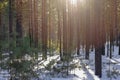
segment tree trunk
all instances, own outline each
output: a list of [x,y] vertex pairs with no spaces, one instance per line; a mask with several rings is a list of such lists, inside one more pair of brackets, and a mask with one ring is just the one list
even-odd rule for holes
[[32,0],[29,0],[29,7],[28,5],[29,9],[29,35],[30,43],[30,47],[32,47],[33,39],[33,34],[32,36],[33,31],[32,26],[32,12],[33,14],[32,9],[33,9],[32,6]]
[[16,9],[16,35],[17,33],[16,38],[16,45],[19,46],[21,45],[21,40],[23,35],[22,32],[23,31],[22,28],[22,0],[18,0],[20,1],[16,1],[16,6],[17,4]]
[[34,7],[34,29],[35,27],[34,32],[34,41],[36,49],[38,46],[38,0],[34,0],[34,5],[33,3]]
[[[90,23],[90,2],[91,1],[86,1],[87,7],[86,11],[85,9],[86,18],[85,16],[86,20],[86,33],[85,31],[86,35],[86,52],[85,59],[89,59],[89,53],[90,41],[90,26],[91,28]],[[87,3],[88,2],[88,5]]]
[[107,58],[109,55],[109,43],[107,41]]
[[67,17],[66,10],[66,0],[62,1],[64,2],[63,5],[63,56],[66,57],[67,55],[67,20],[66,15]]
[[13,37],[12,33],[13,35],[13,14],[12,16],[13,12],[13,4],[14,0],[9,0],[9,37],[12,38]]
[[112,49],[113,43],[111,41],[110,46],[110,56],[109,54],[110,58],[112,58],[112,51],[113,53]]
[[102,63],[101,52],[102,52],[101,49],[97,49],[96,47],[95,52],[95,75],[98,75],[100,78],[102,75],[102,64],[101,61]]
[[89,59],[89,48],[90,47],[86,46],[86,52],[85,59]]
[[101,49],[104,44],[105,43],[101,43],[103,42],[99,39],[102,39],[101,32],[101,23],[102,19],[101,21],[101,16],[102,14],[101,13],[102,9],[101,11],[102,4],[101,6],[102,1],[101,3],[102,0],[97,1],[95,0],[94,0],[95,4],[94,2],[95,6],[94,7],[96,12],[95,13],[95,75],[99,76],[100,78],[102,75],[102,62],[101,64],[102,60],[101,62],[102,58],[101,60],[102,56],[101,58],[102,50]]
[[62,57],[63,57],[62,54],[62,41],[61,36],[62,38],[61,31],[61,26],[62,28],[61,23],[61,19],[60,10],[61,2],[58,0],[57,1],[57,3],[58,7],[57,5],[58,11],[58,34],[59,46],[60,50],[59,48],[60,58],[61,62],[63,60]]
[[102,53],[102,55],[105,55],[105,46],[103,45],[102,49],[101,47]]
[[48,0],[42,0],[42,47],[43,55],[43,59],[47,59],[47,16],[46,11],[47,7],[46,9],[47,1]]

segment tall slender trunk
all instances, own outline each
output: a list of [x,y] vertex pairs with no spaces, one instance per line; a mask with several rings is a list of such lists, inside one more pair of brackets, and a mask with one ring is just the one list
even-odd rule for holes
[[34,0],[34,29],[35,27],[34,32],[34,39],[35,47],[38,47],[38,0]]
[[82,17],[81,12],[83,12],[79,10],[81,9],[80,1],[78,0],[77,3],[77,15],[79,15],[75,18],[77,18],[77,55],[81,54],[80,53],[80,27],[82,26],[81,23],[82,20],[81,15]]
[[13,35],[13,21],[12,23],[13,19],[13,12],[12,7],[13,9],[13,3],[14,1],[13,0],[9,0],[9,37],[12,38],[13,37],[12,33]]
[[57,5],[58,11],[58,34],[59,46],[60,50],[59,48],[60,58],[61,61],[63,56],[62,55],[62,44],[61,46],[62,43],[61,36],[62,38],[61,33],[61,19],[60,10],[61,2],[58,0],[57,1],[57,3],[58,7]]
[[[15,1],[13,0],[9,0],[9,39],[10,41],[9,42],[13,39],[13,10],[15,7]],[[11,66],[8,66],[10,74],[10,76],[11,80],[13,76],[12,77],[11,70]],[[12,60],[10,50],[9,51],[9,56],[10,60]],[[11,50],[11,46],[14,44],[9,43],[9,50],[10,48]],[[15,34],[14,33],[14,35],[15,35]]]
[[101,71],[102,67],[101,64],[102,66],[102,64],[101,51],[102,53],[101,49],[96,48],[95,51],[95,75],[99,75],[97,76],[102,77],[102,69]]
[[16,37],[17,41],[16,39],[16,45],[19,46],[21,45],[21,40],[23,35],[22,32],[23,31],[22,28],[22,0],[18,0],[20,1],[16,1],[16,35],[17,33]]
[[86,28],[86,32],[85,30],[86,38],[86,50],[85,59],[89,59],[89,54],[90,42],[90,1],[86,1],[87,6],[85,11],[86,17],[85,16],[86,20],[86,26],[85,24]]
[[66,16],[67,16],[66,13],[66,0],[64,1],[63,10],[63,56],[65,57],[67,54],[67,23],[66,25],[67,21]]
[[119,56],[120,54],[120,42],[119,44]]
[[102,75],[102,66],[101,61],[102,63],[101,59],[102,61],[101,56],[101,52],[102,54],[101,48],[101,44],[102,46],[101,41],[102,40],[98,40],[101,38],[101,34],[100,30],[101,24],[100,25],[101,19],[100,20],[101,14],[101,1],[98,1],[94,0],[95,4],[94,2],[95,5],[94,8],[96,12],[95,13],[95,21],[96,19],[95,24],[95,33],[96,31],[95,37],[95,41],[96,39],[95,44],[95,74],[99,76],[100,78]]
[[104,8],[105,6],[105,2],[102,0],[101,3],[102,4],[104,5],[102,6],[101,7],[101,12],[102,10],[101,15],[101,30],[100,28],[101,32],[100,30],[101,34],[101,40],[102,38],[101,44],[103,44],[101,49],[102,51],[102,55],[105,55],[105,45],[106,41],[105,34],[106,36],[105,29],[105,22],[104,18],[105,16],[105,12]]
[[33,45],[33,25],[34,27],[33,21],[34,23],[33,16],[33,12],[34,14],[33,7],[33,0],[29,0],[28,3],[29,1],[29,6],[28,4],[29,10],[29,35],[30,43],[30,47],[34,46]]
[[42,47],[43,55],[43,59],[47,59],[47,18],[46,11],[47,7],[46,9],[47,1],[48,0],[42,0]]
[[102,50],[102,55],[105,55],[105,47],[104,44],[101,50]]
[[[2,21],[1,16],[1,12],[0,10],[0,29],[1,29],[2,22],[1,21]],[[0,41],[3,39],[1,39],[2,37],[2,30],[0,30]]]

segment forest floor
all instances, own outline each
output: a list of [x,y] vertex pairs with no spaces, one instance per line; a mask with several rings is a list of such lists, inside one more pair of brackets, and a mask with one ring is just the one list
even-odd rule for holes
[[[89,61],[82,58],[84,58],[84,55],[80,55],[80,57],[75,57],[77,58],[73,61],[78,60],[79,64],[83,66],[80,68],[76,68],[70,71],[69,75],[67,77],[63,77],[63,74],[61,73],[57,74],[53,76],[52,74],[52,76],[47,74],[44,74],[41,79],[46,80],[120,80],[120,55],[118,55],[118,51],[119,47],[115,46],[114,47],[114,51],[112,55],[113,56],[111,60],[109,57],[106,56],[108,55],[102,56],[102,77],[100,78],[94,74],[95,70],[95,60],[94,62],[95,54],[94,56],[95,51],[94,50],[91,52],[90,53],[90,57]],[[105,53],[107,53],[107,48],[106,46]],[[82,54],[82,49],[81,52]]]
[[[57,63],[55,62],[59,61],[59,55],[55,55],[50,57],[46,60],[45,61],[41,61],[39,64],[40,66],[38,68],[39,69],[38,72],[40,76],[39,75],[40,80],[120,80],[120,55],[118,55],[118,49],[120,49],[116,46],[114,46],[114,51],[112,55],[113,56],[111,60],[109,57],[106,56],[108,55],[102,56],[102,77],[100,78],[94,74],[95,70],[95,60],[94,62],[95,54],[94,56],[95,51],[94,50],[90,52],[90,58],[89,60],[85,60],[84,57],[82,50],[80,50],[80,54],[82,55],[76,57],[74,60],[74,61],[79,63],[77,64],[81,66],[80,68],[76,68],[70,71],[69,70],[69,75],[67,76],[62,73],[56,73],[52,70],[49,69],[50,68],[48,65],[50,61],[51,62],[53,59],[54,61],[54,63]],[[7,80],[7,78],[9,75],[7,71],[3,70],[1,70],[0,73],[0,80]],[[45,67],[50,70],[48,71],[47,72],[45,68],[44,67],[46,66],[48,67]],[[106,54],[107,53],[107,49],[105,49]],[[42,65],[40,64],[44,65],[45,66],[41,66]],[[55,64],[54,64],[54,66],[57,65]]]

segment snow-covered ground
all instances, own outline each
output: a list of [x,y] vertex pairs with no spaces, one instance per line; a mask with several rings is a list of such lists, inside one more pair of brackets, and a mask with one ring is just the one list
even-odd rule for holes
[[[114,52],[112,52],[113,57],[112,58],[111,60],[109,57],[106,56],[108,55],[102,56],[102,77],[100,78],[94,74],[95,70],[95,54],[94,56],[95,51],[91,52],[90,53],[90,59],[89,61],[82,58],[84,58],[84,55],[83,55],[78,59],[76,59],[80,61],[80,64],[88,64],[80,69],[76,68],[77,69],[72,70],[68,77],[66,77],[64,78],[59,76],[58,78],[58,76],[54,77],[49,76],[49,78],[42,78],[45,80],[120,80],[120,55],[118,55],[118,49],[120,49],[116,46],[114,46]],[[107,53],[107,48],[106,46],[105,52]],[[46,77],[47,77],[47,75],[43,75]],[[81,52],[82,53],[83,53],[82,49]],[[82,59],[82,60],[80,59],[81,57]]]
[[[84,54],[82,50],[80,51],[81,55],[82,56],[76,57],[74,61],[78,61],[79,63],[77,64],[81,66],[81,68],[75,68],[75,69],[70,71],[69,75],[66,77],[62,77],[62,73],[58,75],[59,74],[54,75],[54,76],[50,74],[48,73],[50,72],[45,72],[45,74],[43,70],[43,72],[40,72],[40,77],[39,75],[40,80],[120,80],[120,55],[118,55],[118,49],[120,49],[116,46],[114,46],[114,52],[112,53],[113,57],[111,60],[109,57],[106,56],[108,55],[102,56],[102,77],[100,78],[94,74],[95,70],[95,64],[94,64],[95,62],[94,55],[95,57],[94,52],[95,54],[94,49],[91,53],[90,51],[90,59],[89,61],[84,59]],[[53,60],[58,61],[59,59],[58,55],[54,55],[56,56],[49,57],[46,61],[42,61],[38,64],[42,64],[43,63],[45,65],[49,64],[49,62]],[[6,74],[9,72],[1,70],[0,73],[0,80],[7,80],[7,78],[6,77],[10,75]],[[39,66],[39,68],[43,68],[43,66]],[[105,49],[105,52],[107,52],[107,49]]]

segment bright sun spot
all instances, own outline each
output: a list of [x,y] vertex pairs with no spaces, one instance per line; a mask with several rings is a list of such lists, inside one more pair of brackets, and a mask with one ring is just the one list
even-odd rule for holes
[[71,0],[71,4],[75,5],[76,3],[77,5],[77,0]]
[[[71,4],[76,5],[77,4],[77,0],[70,0]],[[85,0],[79,0],[81,4],[82,3],[83,5],[84,1]]]

